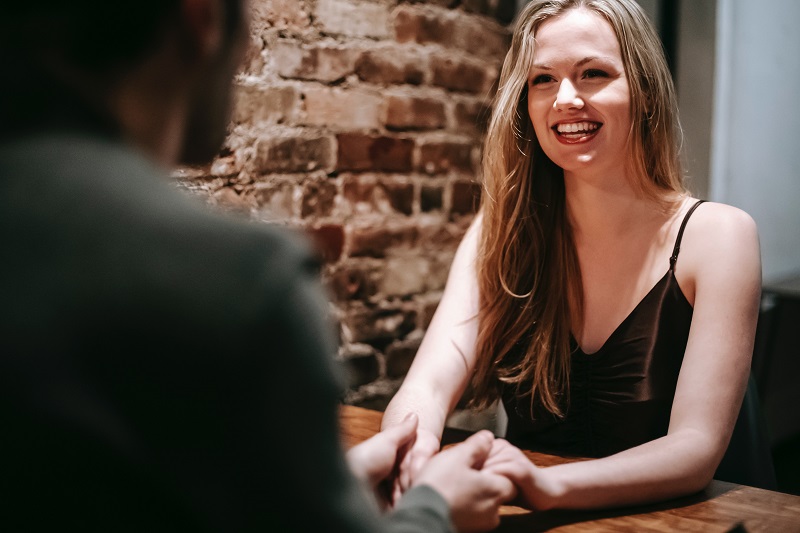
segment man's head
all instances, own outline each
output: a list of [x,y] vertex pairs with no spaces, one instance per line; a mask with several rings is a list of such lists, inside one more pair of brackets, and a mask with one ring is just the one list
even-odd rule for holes
[[[38,0],[34,2],[15,1],[5,8],[0,21],[0,58],[5,66],[0,76],[0,85],[7,104],[0,103],[0,119],[21,124],[46,118],[47,99],[59,99],[58,91],[69,91],[102,113],[115,114],[104,102],[112,93],[128,89],[138,76],[157,61],[166,74],[161,78],[165,94],[174,87],[181,85],[184,108],[182,146],[176,159],[190,164],[208,160],[216,153],[224,136],[228,115],[231,80],[238,66],[246,33],[246,0]],[[109,116],[111,120],[118,121],[119,116]],[[53,81],[53,87],[41,87]],[[125,136],[125,124],[120,124]]]

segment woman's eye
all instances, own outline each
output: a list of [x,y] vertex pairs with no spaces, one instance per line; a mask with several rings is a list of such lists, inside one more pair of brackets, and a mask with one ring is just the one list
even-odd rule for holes
[[608,75],[607,73],[601,70],[595,69],[590,69],[584,72],[584,78],[590,78],[607,77]]
[[552,76],[544,74],[540,74],[532,78],[530,84],[533,85],[539,85],[553,80]]

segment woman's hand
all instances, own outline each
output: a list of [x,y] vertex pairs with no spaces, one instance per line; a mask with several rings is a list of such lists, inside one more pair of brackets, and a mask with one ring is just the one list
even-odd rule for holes
[[397,475],[393,481],[392,494],[392,502],[397,501],[403,493],[413,485],[416,478],[422,469],[433,456],[439,452],[441,446],[438,437],[430,431],[423,428],[418,428],[416,432],[416,436],[411,446],[404,450],[404,454],[400,459],[399,467],[397,471]]
[[347,452],[346,457],[349,466],[354,475],[365,483],[373,490],[380,505],[384,507],[391,506],[393,502],[391,484],[396,477],[401,460],[408,456],[407,450],[413,445],[417,434],[418,418],[413,414],[408,414],[400,424],[389,428],[375,435],[369,439],[353,447]]
[[483,466],[483,471],[503,476],[509,479],[517,487],[519,504],[524,507],[537,510],[546,510],[554,507],[561,492],[558,485],[547,470],[535,466],[520,450],[503,439],[496,439],[489,454]]

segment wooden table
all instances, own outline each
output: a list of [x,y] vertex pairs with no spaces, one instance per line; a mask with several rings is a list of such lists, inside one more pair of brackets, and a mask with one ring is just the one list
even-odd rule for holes
[[[714,480],[704,491],[695,495],[658,504],[603,511],[559,511],[533,512],[511,506],[502,507],[501,525],[496,531],[506,533],[527,533],[545,531],[570,532],[606,531],[623,532],[749,532],[800,532],[800,497]],[[339,413],[345,447],[350,447],[368,438],[379,431],[382,413],[357,407],[344,406]],[[532,452],[524,452],[538,466],[550,466],[576,460]],[[444,436],[456,440],[463,438],[464,433]]]

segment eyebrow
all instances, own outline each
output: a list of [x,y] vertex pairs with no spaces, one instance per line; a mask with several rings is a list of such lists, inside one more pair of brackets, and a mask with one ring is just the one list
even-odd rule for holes
[[[598,56],[588,56],[575,63],[575,67],[580,67],[592,61],[597,60],[602,60],[606,58]],[[546,64],[533,64],[531,69],[548,70],[553,70],[553,67]]]

